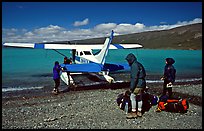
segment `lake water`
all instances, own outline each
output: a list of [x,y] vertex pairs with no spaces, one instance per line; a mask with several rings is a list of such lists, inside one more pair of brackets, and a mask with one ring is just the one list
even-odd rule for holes
[[[34,49],[24,48],[2,48],[2,91],[15,90],[21,90],[29,88],[42,88],[45,86],[51,86],[50,83],[54,84],[53,83],[52,76],[52,71],[53,65],[55,61],[63,62],[64,57],[53,50]],[[159,76],[163,75],[163,71],[165,64],[165,58],[170,57],[174,58],[176,62],[174,65],[177,70],[177,81],[181,81],[202,80],[202,50],[167,50],[145,49],[128,49],[124,50],[109,50],[107,58],[107,62],[111,62],[126,63],[125,57],[130,53],[135,54],[139,62],[143,64],[146,70],[148,78],[146,82],[159,82]],[[57,50],[70,57],[70,50]],[[152,77],[156,75],[158,77]]]

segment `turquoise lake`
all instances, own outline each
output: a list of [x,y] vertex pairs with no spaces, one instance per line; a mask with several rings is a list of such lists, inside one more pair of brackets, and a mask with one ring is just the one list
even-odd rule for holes
[[[39,80],[42,81],[46,79],[37,76],[43,75],[46,76],[46,74],[51,74],[54,62],[58,61],[62,63],[64,57],[53,50],[34,49],[24,48],[2,48],[2,87],[15,86],[16,82],[20,85],[31,83],[33,84],[33,81],[36,85]],[[165,58],[170,57],[174,58],[176,62],[174,65],[177,71],[177,79],[187,79],[202,78],[202,50],[168,50],[146,49],[126,49],[124,50],[109,50],[107,58],[107,62],[127,63],[126,62],[125,58],[130,52],[136,55],[138,61],[142,63],[146,69],[147,75],[152,76],[156,75],[160,76],[163,74],[163,70],[165,65]],[[57,50],[70,57],[70,50]],[[51,75],[49,78],[51,82],[52,80]]]

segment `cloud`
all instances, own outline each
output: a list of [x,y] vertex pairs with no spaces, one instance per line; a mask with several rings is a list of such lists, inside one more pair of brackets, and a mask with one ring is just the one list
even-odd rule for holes
[[9,29],[2,29],[3,34],[1,35],[6,36],[12,36],[16,35],[17,32],[18,34],[18,30],[13,28]]
[[99,33],[103,32],[105,34],[110,33],[111,30],[115,30],[115,29],[117,25],[118,24],[112,23],[105,23],[97,25],[93,28],[93,30],[94,32]]
[[202,19],[198,18],[197,18],[193,20],[188,22],[189,21],[184,21],[182,22],[178,21],[176,25],[181,25],[181,26],[185,25],[198,23],[202,23]]
[[87,25],[89,23],[89,19],[87,18],[82,21],[75,21],[73,25],[76,26],[80,26]]
[[143,30],[145,26],[145,25],[140,23],[136,23],[135,25],[124,23],[120,24],[118,24],[115,29],[114,32],[115,30],[118,34],[118,35],[122,34],[126,34],[139,32]]
[[59,32],[64,30],[64,28],[58,26],[50,25],[48,27],[44,27],[37,29],[34,30],[35,35],[36,34],[40,34],[44,35],[51,34],[59,33]]
[[167,24],[167,22],[160,22],[160,24]]
[[[32,30],[22,29],[14,29],[16,28],[7,29],[3,28],[2,31],[2,42],[37,42],[35,43],[46,41],[65,41],[78,40],[85,39],[102,37],[106,37],[110,35],[111,30],[114,30],[115,34],[115,35],[119,35],[135,33],[148,31],[161,30],[165,30],[170,29],[181,26],[187,25],[189,24],[202,23],[202,19],[201,18],[197,18],[191,21],[179,21],[175,24],[170,25],[166,24],[157,25],[151,26],[146,26],[142,23],[137,23],[133,24],[125,23],[115,24],[117,23],[103,23],[96,25],[92,28],[88,29],[74,29],[70,30],[63,27],[61,27],[57,25],[50,25],[46,27],[43,27]],[[77,24],[75,25],[82,25],[86,23],[88,23],[88,18]]]
[[34,36],[34,33],[30,32],[26,32],[25,35],[25,36],[30,37],[30,36]]

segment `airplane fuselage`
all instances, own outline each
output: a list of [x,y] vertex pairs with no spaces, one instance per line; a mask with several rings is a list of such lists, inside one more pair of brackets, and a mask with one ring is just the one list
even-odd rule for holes
[[92,50],[76,50],[75,59],[75,61],[74,62],[78,64],[82,64],[87,63],[85,64],[90,63],[99,63],[99,62],[95,57],[92,52]]

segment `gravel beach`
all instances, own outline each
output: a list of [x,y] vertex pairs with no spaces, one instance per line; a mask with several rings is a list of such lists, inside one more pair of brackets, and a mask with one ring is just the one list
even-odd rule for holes
[[[57,95],[55,95],[45,91],[39,95],[37,91],[34,95],[32,91],[28,92],[21,92],[20,91],[21,95],[17,95],[7,94],[8,97],[2,97],[2,129],[202,129],[202,83],[195,83],[175,84],[173,88],[173,95],[183,98],[186,98],[189,102],[189,108],[187,113],[174,113],[162,111],[163,112],[155,112],[156,106],[152,106],[148,112],[145,112],[141,118],[133,119],[126,119],[126,115],[124,111],[119,108],[116,102],[117,95],[125,92],[128,88],[128,84],[122,86],[122,88],[105,88],[85,90],[72,90],[68,92],[64,91]],[[148,84],[149,90],[148,92],[155,95],[160,95],[162,91],[162,84]]]

